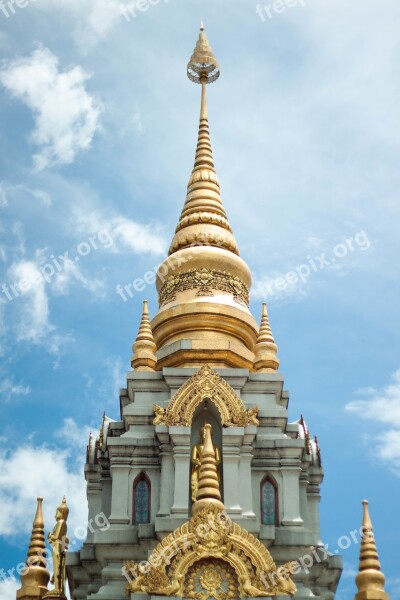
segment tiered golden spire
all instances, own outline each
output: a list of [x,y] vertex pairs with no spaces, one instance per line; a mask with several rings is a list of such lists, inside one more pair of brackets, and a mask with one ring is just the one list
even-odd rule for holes
[[259,332],[254,352],[254,369],[258,372],[274,372],[278,370],[279,364],[279,360],[277,356],[277,351],[278,349],[273,336],[269,322],[266,302],[263,303],[261,321]]
[[37,508],[33,523],[33,527],[27,555],[26,563],[27,567],[21,574],[21,588],[17,591],[16,596],[17,600],[34,600],[43,598],[48,589],[47,587],[49,582],[50,576],[47,566],[45,555],[46,551],[44,531],[44,523],[42,511],[42,497],[37,497]]
[[186,200],[170,248],[169,254],[197,243],[224,248],[239,255],[238,247],[232,233],[221,198],[218,179],[214,166],[209,128],[206,97],[206,85],[216,80],[219,76],[219,66],[208,42],[203,28],[201,28],[198,41],[187,67],[188,78],[202,86],[200,117],[197,145],[194,166],[188,183]]
[[141,320],[136,340],[132,348],[133,350],[133,356],[131,360],[131,366],[135,368],[138,371],[151,371],[155,370],[157,359],[155,353],[157,348],[154,339],[149,318],[148,301],[144,300]]
[[157,369],[165,367],[196,367],[207,363],[214,367],[233,367],[252,368],[258,327],[249,310],[249,295],[251,284],[251,274],[247,265],[239,256],[238,248],[225,212],[221,197],[218,179],[214,165],[209,130],[206,96],[206,86],[220,77],[219,65],[212,51],[202,25],[197,43],[187,66],[187,74],[190,80],[201,85],[201,104],[198,137],[194,166],[188,183],[186,199],[168,255],[158,268],[156,284],[159,296],[160,310],[151,323],[159,355]]
[[363,534],[361,542],[360,551],[359,572],[356,578],[358,592],[355,596],[355,600],[389,600],[389,596],[384,589],[385,578],[382,572],[376,545],[368,507],[368,500],[363,500],[363,513],[362,530]]
[[195,515],[205,507],[211,504],[223,511],[225,510],[224,505],[221,500],[217,467],[216,458],[211,436],[211,425],[207,422],[204,426],[204,444],[201,456],[201,464],[199,473],[198,488],[196,499],[192,507],[192,514]]

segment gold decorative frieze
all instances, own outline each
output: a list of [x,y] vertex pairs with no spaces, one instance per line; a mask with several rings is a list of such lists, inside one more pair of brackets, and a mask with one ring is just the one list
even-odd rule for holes
[[175,235],[168,252],[170,255],[179,250],[185,248],[195,245],[203,245],[219,247],[227,250],[239,256],[239,251],[235,240],[232,235],[223,235],[219,232],[206,231],[194,231],[180,234],[179,232]]
[[[228,231],[232,233],[232,229],[227,219],[224,215],[217,214],[207,211],[193,213],[181,218],[176,228],[176,232],[177,232],[186,227],[198,224],[210,224],[219,226]],[[191,179],[194,179],[193,175]]]
[[156,595],[190,598],[197,600],[226,600],[243,597],[277,596],[296,593],[296,588],[290,576],[298,566],[298,563],[291,563],[277,568],[267,548],[251,534],[230,520],[226,513],[217,506],[211,504],[206,506],[189,521],[164,538],[153,551],[146,563],[125,562],[125,574],[130,580],[126,593],[138,592]]
[[210,400],[215,406],[220,414],[222,426],[228,427],[239,426],[243,427],[250,424],[259,425],[258,416],[258,406],[246,410],[242,401],[231,386],[207,364],[196,373],[177,391],[168,404],[167,408],[163,408],[157,405],[152,405],[155,414],[154,425],[161,424],[169,426],[191,426],[194,413],[199,404],[205,400]]
[[238,278],[225,271],[213,270],[206,268],[198,269],[194,269],[170,276],[161,288],[159,294],[159,299],[160,307],[176,299],[176,294],[188,290],[197,289],[196,296],[213,296],[215,291],[219,291],[232,294],[234,300],[248,307],[249,303],[249,291],[246,285]]

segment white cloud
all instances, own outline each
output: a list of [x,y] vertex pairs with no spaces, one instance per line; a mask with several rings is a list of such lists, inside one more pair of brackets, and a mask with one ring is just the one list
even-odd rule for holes
[[127,249],[136,253],[141,254],[147,253],[157,255],[164,255],[166,251],[166,243],[163,237],[161,225],[145,225],[129,219],[119,216],[105,217],[97,211],[87,211],[79,210],[74,213],[73,226],[74,230],[85,235],[96,233],[104,230],[107,231],[113,241],[112,251],[117,252],[123,249]]
[[54,10],[58,13],[61,11],[68,13],[75,19],[75,28],[74,37],[75,41],[83,50],[90,46],[105,38],[117,22],[121,21],[120,6],[120,0],[41,0],[37,3],[37,7],[43,10]]
[[[14,329],[17,341],[45,346],[50,353],[60,357],[66,344],[74,340],[70,334],[61,335],[56,332],[56,328],[50,320],[50,300],[46,285],[49,291],[57,295],[64,295],[68,294],[72,285],[76,283],[95,296],[102,298],[105,294],[105,284],[102,280],[86,277],[77,264],[71,261],[66,261],[61,271],[57,271],[53,266],[52,271],[40,271],[44,266],[30,260],[22,259],[12,265],[8,271],[9,282],[8,294],[17,310],[14,320]],[[45,250],[36,252],[36,259],[40,261],[45,255]],[[3,309],[8,306],[8,302],[2,302]],[[18,296],[13,293],[13,287],[17,290]],[[51,266],[49,261],[46,266]]]
[[17,340],[37,343],[41,342],[55,329],[49,320],[49,302],[45,287],[46,284],[36,264],[31,261],[22,260],[11,267],[9,273],[12,278],[25,288],[24,283],[25,281],[30,283],[30,287],[24,292],[21,298],[24,304],[23,309],[20,314],[20,319],[16,326]]
[[30,392],[30,387],[19,383],[15,383],[10,377],[6,377],[0,381],[0,397],[2,396],[4,401],[8,402],[13,396],[27,396]]
[[[260,279],[255,279],[252,284],[251,297],[255,299],[261,299],[270,303],[282,301],[290,298],[291,300],[301,299],[307,295],[306,285],[298,279],[295,283],[289,282],[286,278],[286,273],[283,274],[277,273],[275,277],[270,277],[266,276]],[[284,280],[282,285],[283,278]]]
[[3,356],[6,351],[6,339],[8,331],[8,324],[6,318],[6,301],[2,298],[0,298],[0,357]]
[[95,278],[92,279],[84,275],[79,266],[75,262],[69,261],[65,261],[62,271],[56,272],[54,278],[51,282],[53,292],[56,294],[64,295],[68,294],[71,286],[75,282],[79,283],[83,288],[99,297],[104,297],[105,293],[105,282]]
[[345,406],[345,410],[357,414],[362,418],[373,422],[375,428],[377,423],[388,426],[390,429],[383,430],[379,433],[368,436],[368,440],[373,443],[375,455],[384,462],[395,472],[400,475],[400,369],[393,374],[393,383],[381,389],[368,388],[358,391],[363,395],[368,397],[366,399],[356,400],[349,403]]
[[[54,448],[29,444],[12,450],[5,446],[0,451],[0,500],[2,507],[0,518],[0,535],[11,542],[27,547],[36,508],[36,500],[39,495],[44,498],[43,507],[45,526],[45,532],[51,530],[55,522],[54,517],[55,511],[64,494],[70,510],[68,520],[68,533],[70,540],[70,547],[74,547],[82,541],[83,533],[87,523],[87,513],[86,486],[82,468],[85,457],[85,450],[90,430],[89,426],[78,426],[72,418],[67,418],[60,429],[53,434],[58,447]],[[18,586],[16,580],[8,579],[0,584],[0,596],[8,598]]]
[[35,188],[31,188],[28,186],[21,184],[12,184],[2,181],[0,184],[0,207],[4,207],[8,206],[13,198],[21,195],[31,197],[38,201],[45,206],[49,206],[53,203],[50,194],[43,190]]
[[4,580],[0,580],[0,597],[4,600],[15,600],[16,596],[16,591],[20,586],[19,582],[14,578],[8,577]]
[[6,186],[5,186],[4,182],[0,182],[0,207],[5,207],[8,205],[7,198]]
[[56,438],[63,440],[69,447],[73,447],[79,456],[80,463],[82,461],[82,453],[85,449],[90,432],[94,429],[88,426],[78,426],[72,417],[64,418],[63,425],[55,434]]
[[69,530],[72,535],[76,527],[85,525],[87,518],[87,502],[85,496],[85,483],[83,475],[74,462],[72,471],[68,461],[70,450],[52,449],[27,445],[12,451],[3,450],[0,454],[0,500],[2,508],[0,516],[0,535],[10,538],[26,538],[30,533],[36,505],[36,498],[40,495],[44,497],[44,514],[46,530],[51,529],[54,523],[54,512],[65,493],[70,509]]
[[121,217],[117,217],[111,221],[112,235],[120,241],[121,245],[138,253],[145,253],[147,252],[152,254],[161,255],[165,252],[165,247],[164,242],[159,236],[152,232],[153,228],[148,225],[143,225],[128,219]]
[[101,110],[100,103],[85,90],[85,83],[90,76],[78,65],[64,72],[60,71],[58,58],[46,47],[39,47],[30,56],[15,59],[5,63],[0,73],[0,81],[13,96],[21,100],[32,110],[35,121],[35,127],[31,135],[32,142],[39,147],[39,151],[33,157],[35,167],[40,170],[53,165],[73,163],[77,153],[90,147],[94,135],[99,126],[99,118]]
[[95,380],[92,378],[92,374],[88,373],[82,373],[86,383],[86,388],[94,406],[100,406],[114,415],[117,404],[120,388],[126,387],[126,375],[129,364],[119,356],[112,355],[106,357],[102,362],[102,367],[100,371],[102,375]]

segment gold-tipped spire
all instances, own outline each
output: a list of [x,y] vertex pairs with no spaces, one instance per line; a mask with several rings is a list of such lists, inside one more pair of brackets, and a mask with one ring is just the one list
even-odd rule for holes
[[26,560],[26,568],[21,574],[21,587],[16,593],[17,600],[34,600],[43,598],[48,589],[47,587],[49,582],[50,576],[47,566],[45,555],[46,551],[44,531],[44,523],[42,511],[42,506],[43,498],[38,496],[37,501],[36,513],[34,518],[32,532]]
[[258,372],[274,372],[278,370],[279,364],[279,360],[277,356],[277,351],[278,349],[273,336],[269,322],[266,302],[262,304],[262,314],[260,327],[258,336],[254,351],[255,358],[254,359],[254,370]]
[[363,507],[362,536],[360,551],[359,572],[356,578],[358,592],[355,596],[355,600],[388,600],[389,596],[384,589],[385,578],[382,572],[376,545],[368,507],[368,500],[362,501]]
[[253,351],[257,337],[258,327],[249,309],[249,296],[251,284],[251,274],[247,265],[239,256],[239,251],[223,206],[218,179],[214,166],[207,112],[206,87],[220,76],[219,66],[201,24],[199,37],[187,67],[187,74],[190,80],[201,85],[201,100],[199,130],[194,165],[188,184],[185,203],[168,254],[158,268],[156,283],[159,299],[159,311],[152,321],[152,329],[159,354],[156,368],[201,366],[206,363],[214,367],[232,367],[252,369],[254,357]]
[[198,137],[194,166],[188,183],[186,199],[176,231],[168,254],[172,254],[195,243],[208,245],[223,248],[234,253],[239,254],[238,248],[226,215],[220,194],[220,187],[214,166],[209,128],[206,97],[206,85],[215,81],[220,75],[219,65],[213,53],[208,41],[202,25],[198,40],[193,53],[187,65],[187,74],[190,80],[201,85],[201,104]]
[[149,317],[148,305],[148,301],[144,300],[141,320],[136,340],[132,348],[133,350],[133,356],[131,360],[131,366],[135,368],[138,371],[154,371],[157,363],[157,359],[155,353],[157,348],[154,339]]
[[194,515],[200,511],[206,506],[211,504],[218,507],[223,511],[225,510],[221,498],[216,458],[211,436],[211,425],[207,422],[204,426],[204,445],[201,457],[201,463],[199,472],[197,496],[192,508],[192,514]]

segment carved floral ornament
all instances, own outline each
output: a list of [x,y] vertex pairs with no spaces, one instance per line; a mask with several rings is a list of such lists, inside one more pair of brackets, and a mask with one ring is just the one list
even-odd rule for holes
[[186,382],[176,393],[170,401],[166,409],[154,404],[153,408],[155,415],[153,425],[162,424],[169,426],[191,426],[193,417],[196,409],[205,399],[209,399],[219,411],[222,426],[229,427],[238,426],[243,427],[250,424],[259,425],[257,417],[258,407],[256,406],[247,410],[242,401],[231,386],[210,367],[206,364]]
[[226,600],[243,597],[275,596],[296,593],[296,588],[290,576],[298,567],[298,562],[289,563],[278,569],[266,547],[251,534],[233,522],[217,506],[210,504],[189,521],[164,538],[153,551],[146,563],[126,562],[124,571],[130,582],[126,589],[127,593],[135,592],[166,596],[174,596],[199,600]]
[[245,306],[249,306],[249,291],[246,285],[237,277],[233,276],[225,271],[203,268],[198,270],[194,269],[174,275],[168,278],[161,288],[159,294],[159,304],[162,306],[176,299],[176,294],[188,290],[197,289],[196,296],[213,296],[215,290],[231,294],[234,300]]

